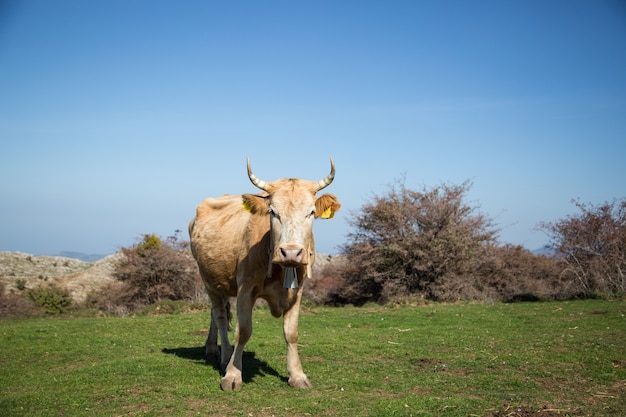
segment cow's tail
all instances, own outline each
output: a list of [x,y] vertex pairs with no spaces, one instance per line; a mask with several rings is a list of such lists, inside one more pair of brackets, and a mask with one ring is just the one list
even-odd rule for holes
[[193,256],[197,261],[197,257],[193,236],[193,230],[195,226],[196,218],[195,216],[190,222],[188,226],[188,231],[190,238],[190,248]]
[[225,304],[226,316],[227,316],[228,324],[228,329],[231,330],[232,330],[232,318],[233,318],[231,309],[231,305],[230,300],[227,300]]

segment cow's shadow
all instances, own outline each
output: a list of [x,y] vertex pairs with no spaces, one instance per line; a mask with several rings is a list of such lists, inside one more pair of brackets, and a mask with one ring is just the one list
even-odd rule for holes
[[[257,376],[273,376],[278,378],[285,382],[289,381],[287,377],[280,374],[266,362],[256,358],[255,352],[251,351],[244,351],[242,359],[243,370],[242,375],[243,382],[248,383],[252,381]],[[197,347],[162,348],[162,352],[168,354],[173,354],[181,358],[196,362],[199,364],[212,366],[218,373],[223,374],[219,362],[205,359],[205,346]]]

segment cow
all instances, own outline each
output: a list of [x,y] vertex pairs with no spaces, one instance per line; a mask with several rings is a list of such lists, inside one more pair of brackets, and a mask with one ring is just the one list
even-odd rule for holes
[[[297,348],[299,310],[304,282],[309,276],[316,256],[312,228],[314,218],[332,219],[341,206],[334,195],[326,194],[316,197],[316,193],[332,183],[336,174],[332,156],[330,174],[318,181],[286,178],[268,182],[255,177],[247,157],[248,177],[254,186],[263,191],[259,194],[227,195],[217,198],[207,198],[196,207],[196,215],[189,224],[190,244],[211,303],[211,323],[205,346],[206,358],[218,358],[224,373],[220,387],[226,391],[242,389],[242,357],[244,348],[252,334],[252,309],[257,299],[265,299],[274,318],[283,315],[283,331],[287,349],[288,385],[299,388],[311,388],[311,383],[303,371]],[[234,347],[229,342],[230,297],[236,297],[236,310],[237,314]],[[218,349],[218,334],[221,344]]]

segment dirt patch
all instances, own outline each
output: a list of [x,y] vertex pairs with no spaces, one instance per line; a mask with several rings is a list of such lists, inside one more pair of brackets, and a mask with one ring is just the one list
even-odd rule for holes
[[413,358],[409,360],[409,364],[414,367],[423,370],[435,372],[445,372],[450,370],[443,360],[434,358]]
[[192,331],[187,334],[191,335],[194,335],[207,337],[208,335],[208,330],[195,330],[197,331]]
[[485,415],[484,417],[557,417],[576,416],[576,414],[570,410],[556,408],[548,406],[544,406],[538,409],[533,407],[521,406],[515,407],[505,403],[502,410]]

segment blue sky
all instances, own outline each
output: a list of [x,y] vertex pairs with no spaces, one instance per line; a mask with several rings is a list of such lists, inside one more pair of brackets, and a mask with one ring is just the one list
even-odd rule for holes
[[547,243],[546,235],[534,229],[540,221],[552,221],[577,213],[572,198],[597,204],[626,196],[626,4],[620,0],[388,1],[125,1],[9,0],[0,3],[0,250],[49,255],[66,250],[106,254],[133,243],[145,232],[168,236],[178,229],[185,230],[197,204],[205,197],[256,191],[246,175],[245,158],[249,155],[256,175],[268,181],[288,176],[316,180],[328,174],[330,154],[336,162],[336,180],[326,191],[336,194],[344,206],[335,219],[315,222],[317,250],[334,254],[346,241],[350,215],[401,177],[409,188],[420,190],[445,183],[473,182],[467,201],[494,219],[500,230],[500,241],[536,249]]

